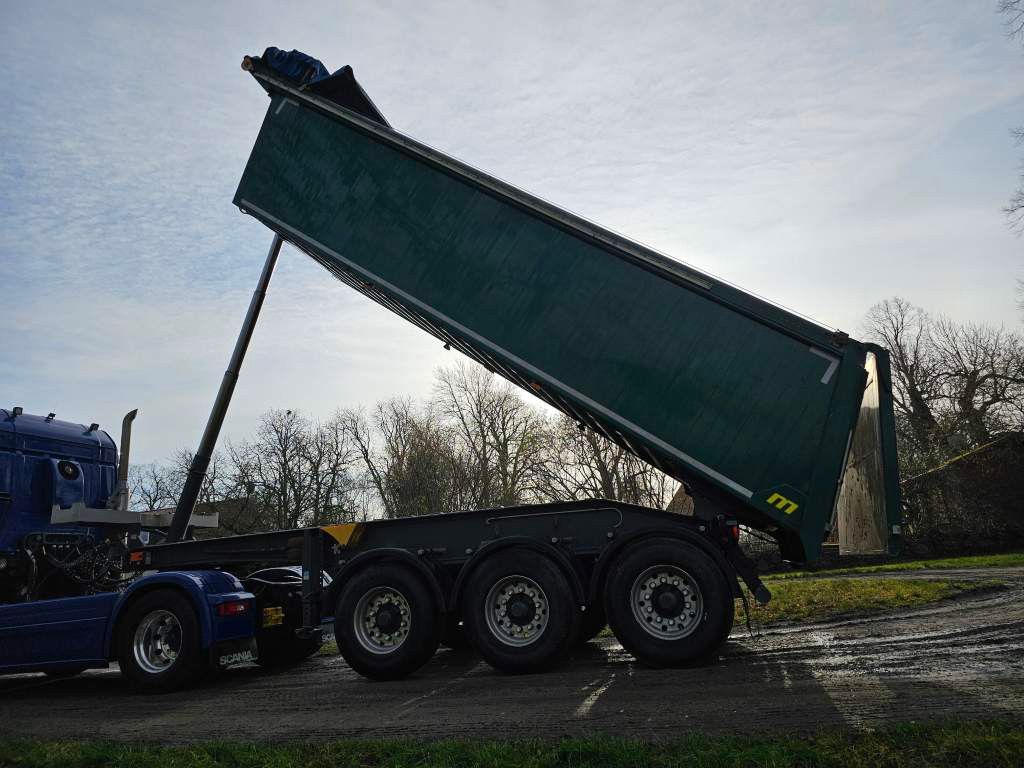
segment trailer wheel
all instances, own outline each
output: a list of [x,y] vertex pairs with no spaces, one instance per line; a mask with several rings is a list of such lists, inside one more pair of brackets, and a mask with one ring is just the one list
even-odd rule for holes
[[558,663],[570,649],[577,632],[579,612],[574,602],[570,585],[560,568],[551,559],[529,549],[506,549],[489,556],[472,575],[463,604],[464,625],[471,641],[486,661],[503,672],[517,674],[541,671]]
[[161,589],[143,595],[129,605],[118,626],[117,655],[122,674],[134,688],[147,693],[162,693],[180,689],[196,682],[207,667],[207,659],[201,646],[201,638],[197,615],[189,599],[177,590]]
[[342,590],[335,616],[335,635],[340,653],[354,670],[365,677],[378,680],[400,679],[417,670],[431,658],[438,648],[441,632],[441,618],[434,597],[420,574],[401,564],[387,563],[367,566],[351,578]]
[[627,550],[613,566],[607,581],[605,603],[610,626],[621,644],[643,663],[653,666],[679,666],[699,662],[715,651],[728,635],[734,616],[734,602],[727,576],[709,555],[694,545],[671,539],[655,539],[637,544]]

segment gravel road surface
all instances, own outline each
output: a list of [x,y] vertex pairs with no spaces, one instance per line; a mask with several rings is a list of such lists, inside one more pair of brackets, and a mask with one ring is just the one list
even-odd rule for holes
[[471,655],[442,650],[416,675],[400,682],[372,683],[351,672],[339,656],[318,657],[288,672],[268,672],[253,666],[232,670],[196,690],[159,697],[130,694],[115,667],[62,681],[31,674],[0,678],[0,736],[27,735],[179,743],[213,739],[248,740],[323,740],[340,737],[551,737],[603,732],[642,739],[666,739],[693,731],[716,733],[804,732],[827,728],[879,727],[894,721],[997,718],[1024,719],[1024,568],[896,573],[906,578],[1003,579],[1006,589],[969,596],[899,613],[767,630],[754,639],[739,625],[715,664],[696,669],[654,670],[637,665],[614,640],[594,640],[561,669],[547,674],[516,677],[503,676]]

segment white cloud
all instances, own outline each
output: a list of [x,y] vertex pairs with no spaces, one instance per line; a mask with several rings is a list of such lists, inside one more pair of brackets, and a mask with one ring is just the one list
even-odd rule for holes
[[[0,320],[19,353],[0,359],[1,395],[34,410],[115,426],[123,409],[140,405],[138,458],[158,458],[197,440],[270,237],[229,203],[267,103],[259,88],[237,68],[241,56],[271,44],[307,50],[335,68],[348,63],[396,127],[528,190],[825,322],[854,332],[866,307],[894,293],[961,318],[1016,323],[1013,284],[1020,271],[1020,242],[1007,231],[998,211],[1015,183],[1016,152],[1007,131],[1024,109],[1020,54],[988,7],[955,2],[877,3],[834,8],[811,2],[754,5],[595,3],[378,3],[287,6],[261,2],[240,4],[9,4],[0,35],[4,121],[0,125],[0,264],[5,294]],[[450,359],[438,343],[340,285],[294,251],[283,258],[227,424],[227,433],[242,435],[266,407],[298,407],[318,414],[388,395],[427,393],[433,367]]]

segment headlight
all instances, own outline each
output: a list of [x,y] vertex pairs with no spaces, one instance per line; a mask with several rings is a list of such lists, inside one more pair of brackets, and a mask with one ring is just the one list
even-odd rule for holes
[[73,481],[79,477],[80,471],[77,465],[69,461],[63,460],[57,463],[58,473],[66,480]]

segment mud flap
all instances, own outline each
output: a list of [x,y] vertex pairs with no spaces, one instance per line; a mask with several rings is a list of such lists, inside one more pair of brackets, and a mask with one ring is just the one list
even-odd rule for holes
[[255,637],[217,642],[211,648],[211,661],[214,667],[223,669],[241,663],[255,662],[258,657],[258,651]]

